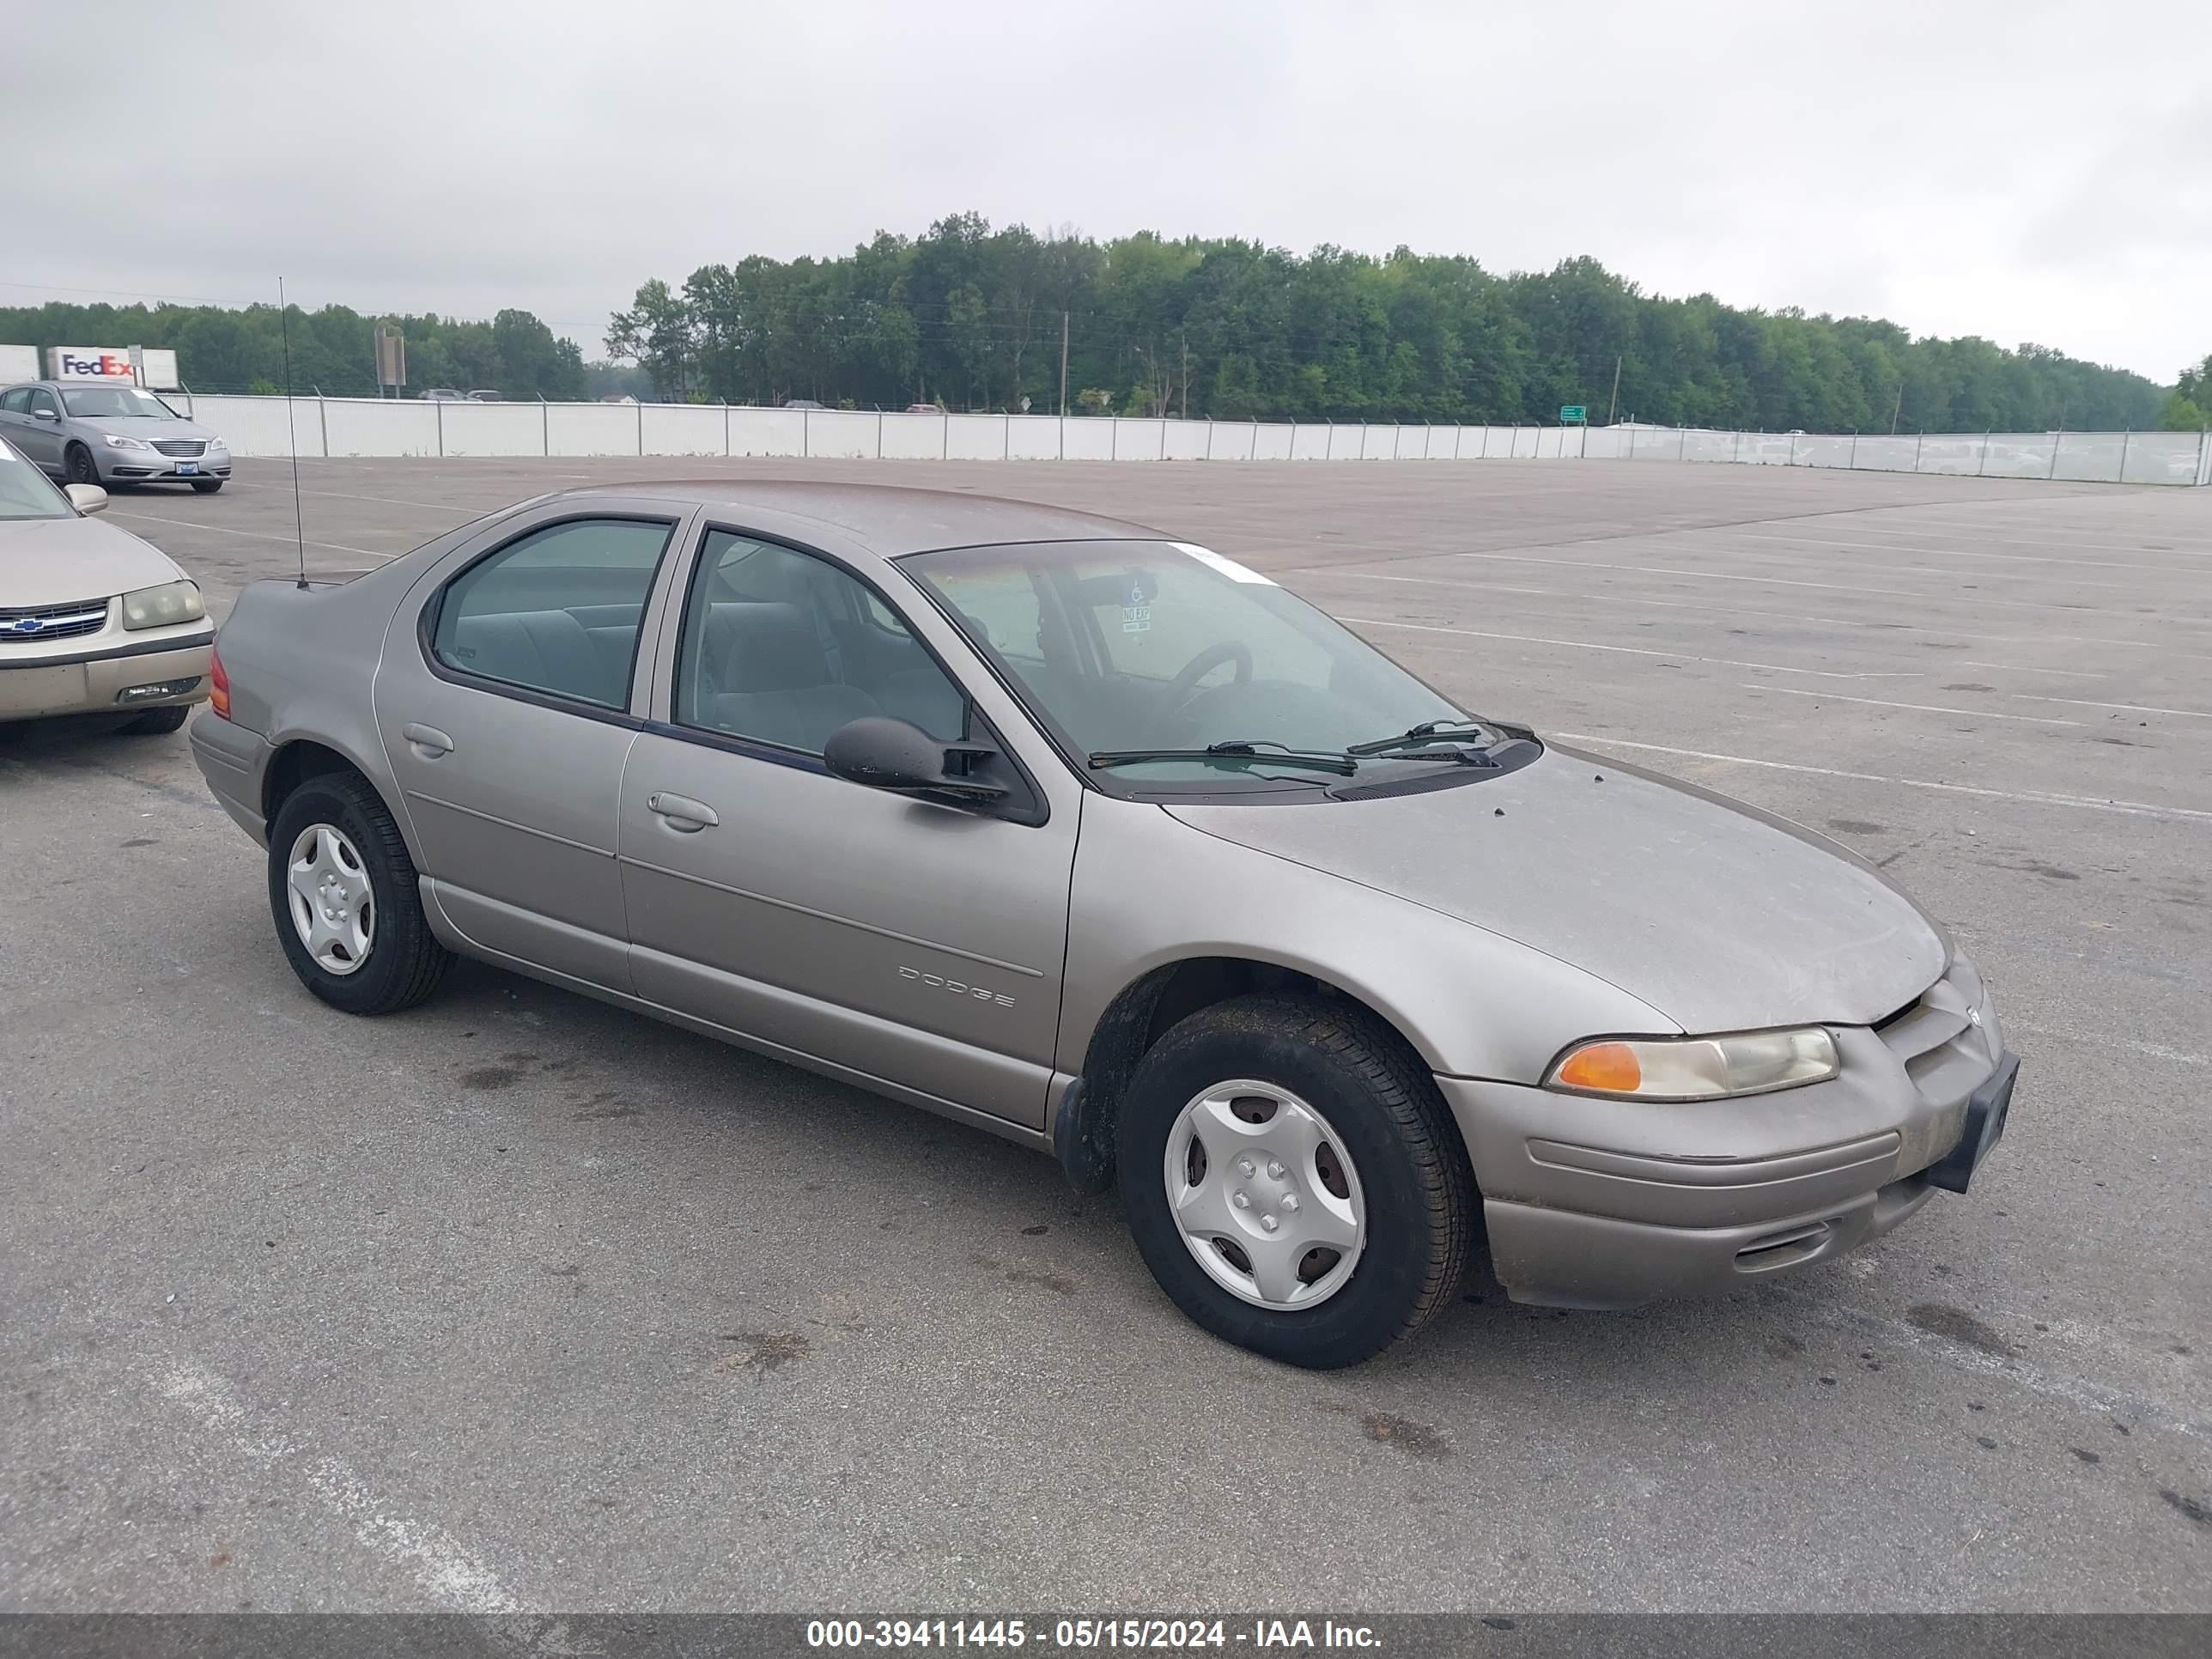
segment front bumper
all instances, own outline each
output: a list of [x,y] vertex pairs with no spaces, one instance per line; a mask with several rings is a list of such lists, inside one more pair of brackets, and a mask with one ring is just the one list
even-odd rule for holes
[[94,457],[94,467],[103,483],[191,482],[195,479],[228,478],[232,469],[231,457],[227,448],[210,450],[197,457],[171,457],[152,450],[121,450],[100,443],[88,446]]
[[149,638],[111,629],[106,635],[65,641],[76,650],[56,649],[33,658],[0,648],[0,721],[94,713],[126,714],[149,708],[200,702],[208,696],[213,632],[201,624]]
[[1942,980],[1879,1027],[1832,1027],[1842,1061],[1839,1076],[1826,1083],[1730,1101],[1678,1104],[1597,1099],[1495,1082],[1443,1077],[1437,1079],[1464,1136],[1483,1196],[1494,1272],[1515,1301],[1589,1308],[1626,1308],[1660,1298],[1726,1291],[1759,1277],[1837,1257],[1903,1222],[1934,1193],[1933,1170],[1961,1139],[1971,1101],[2007,1060],[1986,993],[1971,962],[1956,957]]

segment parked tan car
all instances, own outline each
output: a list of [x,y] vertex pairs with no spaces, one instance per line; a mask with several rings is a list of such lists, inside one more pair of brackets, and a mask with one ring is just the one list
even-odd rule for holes
[[58,488],[5,442],[0,441],[0,721],[82,713],[133,715],[124,730],[142,733],[173,732],[183,725],[191,706],[208,697],[212,634],[198,586],[163,552],[128,532],[89,517],[108,505],[104,489],[78,483]]
[[1166,1293],[1206,1329],[1279,1358],[1322,1367],[1360,1361],[1450,1304],[1485,1234],[1490,1266],[1516,1300],[1596,1308],[1735,1287],[1838,1256],[1967,1182],[2003,1127],[2015,1068],[1975,967],[1882,872],[1802,827],[1462,708],[1258,571],[1152,530],[1043,506],[899,489],[735,482],[611,485],[523,502],[341,585],[253,584],[222,630],[213,709],[193,725],[194,752],[219,802],[266,851],[267,890],[280,947],[312,993],[342,1011],[383,1014],[421,1000],[459,951],[790,1060],[1054,1153],[1080,1187],[1117,1180],[1138,1249]]

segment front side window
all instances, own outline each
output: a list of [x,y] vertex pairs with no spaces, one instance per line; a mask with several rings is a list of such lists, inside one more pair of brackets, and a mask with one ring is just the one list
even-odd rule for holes
[[80,417],[137,417],[174,421],[179,418],[163,401],[140,389],[127,386],[76,387],[66,389],[62,395],[70,415]]
[[[1340,624],[1264,577],[1202,549],[1168,542],[1000,545],[913,555],[900,562],[1005,671],[1030,705],[1083,756],[1167,750],[1202,751],[1213,744],[1241,744],[1334,754],[1433,721],[1459,724],[1465,714]],[[1120,779],[1211,787],[1220,783],[1219,770],[1202,757],[1114,766]]]
[[431,647],[439,662],[461,672],[617,710],[626,708],[637,653],[641,618],[672,526],[665,521],[611,520],[571,520],[532,532],[468,568],[447,585],[441,596]]
[[[47,520],[70,518],[73,511],[67,501],[38,468],[23,460],[12,447],[0,442],[0,520]],[[0,592],[4,592],[8,562],[3,550],[0,550]]]
[[830,733],[855,718],[881,714],[905,720],[947,742],[964,734],[966,698],[890,605],[859,579],[823,559],[722,530],[707,533],[684,619],[678,665],[675,708],[676,723],[813,755],[821,755]]
[[30,395],[29,410],[33,414],[44,410],[58,416],[60,411],[52,394],[41,389],[33,388]]

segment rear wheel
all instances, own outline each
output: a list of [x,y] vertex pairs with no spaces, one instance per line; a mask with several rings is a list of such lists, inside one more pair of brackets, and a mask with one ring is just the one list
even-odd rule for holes
[[190,705],[179,704],[150,709],[120,727],[121,732],[127,735],[162,735],[174,732],[184,726],[191,712]]
[[1202,1011],[1170,1030],[1142,1060],[1121,1103],[1118,1171],[1133,1236],[1159,1285],[1194,1322],[1224,1339],[1281,1361],[1319,1369],[1356,1364],[1419,1328],[1455,1297],[1474,1233],[1474,1189],[1462,1145],[1432,1080],[1393,1034],[1362,1012],[1291,996],[1246,996]]
[[81,443],[70,443],[64,453],[64,468],[69,483],[98,485],[100,481],[96,465],[89,448]]
[[334,772],[311,778],[286,799],[270,829],[268,882],[272,915],[287,957],[303,985],[325,1002],[350,1014],[377,1015],[398,1012],[423,1000],[437,988],[452,959],[430,931],[422,908],[415,869],[394,819],[374,790],[355,775]]
[[205,495],[216,493],[221,489],[224,481],[218,478],[191,480],[191,487],[195,493]]

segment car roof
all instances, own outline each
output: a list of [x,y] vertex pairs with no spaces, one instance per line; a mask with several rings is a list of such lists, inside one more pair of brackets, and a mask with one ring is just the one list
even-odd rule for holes
[[1001,544],[1164,538],[1159,532],[1130,522],[1044,504],[957,491],[805,480],[689,479],[640,481],[586,487],[562,494],[568,500],[600,495],[651,495],[693,503],[742,518],[747,508],[833,526],[848,539],[884,559],[943,549]]

